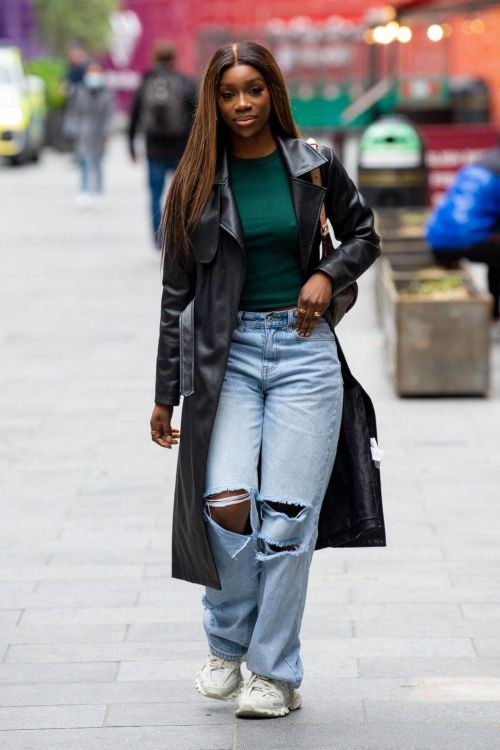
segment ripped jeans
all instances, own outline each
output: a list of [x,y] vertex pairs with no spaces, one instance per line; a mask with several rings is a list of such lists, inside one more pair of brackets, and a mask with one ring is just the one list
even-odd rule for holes
[[[238,311],[209,450],[204,497],[230,490],[250,500],[250,527],[241,534],[225,529],[213,520],[210,507],[206,504],[204,511],[208,537],[222,586],[221,590],[206,587],[204,598],[204,625],[211,653],[228,660],[245,657],[248,669],[261,675],[288,682],[297,688],[303,677],[299,633],[305,604],[309,569],[317,537],[319,512],[334,463],[342,413],[343,383],[334,336],[326,320],[321,318],[310,337],[300,337],[295,329],[296,308],[273,312]],[[289,506],[290,514],[282,511]]]

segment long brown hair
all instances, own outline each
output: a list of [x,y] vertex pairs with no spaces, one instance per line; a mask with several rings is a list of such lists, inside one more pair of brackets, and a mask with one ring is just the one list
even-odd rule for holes
[[188,142],[170,185],[162,217],[161,230],[163,241],[162,263],[167,254],[175,261],[189,254],[190,237],[209,199],[215,176],[218,156],[227,141],[228,131],[223,121],[218,117],[217,90],[222,75],[228,68],[238,64],[246,64],[258,69],[269,87],[271,102],[270,125],[274,134],[299,138],[299,132],[292,115],[288,94],[281,70],[271,52],[261,45],[251,41],[245,41],[235,44],[227,44],[217,50],[207,64],[200,85],[198,105]]

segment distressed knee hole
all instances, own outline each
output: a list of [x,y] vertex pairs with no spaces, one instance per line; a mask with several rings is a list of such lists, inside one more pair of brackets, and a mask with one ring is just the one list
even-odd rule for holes
[[250,493],[242,488],[241,490],[228,490],[208,495],[205,499],[206,505],[209,507],[227,507],[247,501],[250,499]]
[[267,503],[269,507],[289,517],[294,518],[298,516],[302,510],[305,510],[305,506],[298,504],[286,503],[275,501],[268,501]]
[[267,547],[269,552],[274,553],[279,552],[294,551],[298,549],[299,549],[299,545],[293,545],[281,546],[274,544],[267,543]]
[[264,555],[275,555],[281,553],[299,553],[303,548],[303,532],[308,513],[308,507],[299,503],[286,503],[270,500],[262,502],[261,513],[262,522],[259,536],[262,551]]
[[250,515],[250,493],[243,489],[241,490],[228,490],[206,496],[205,501],[205,506],[208,514],[213,521],[224,529],[241,534],[251,534]]

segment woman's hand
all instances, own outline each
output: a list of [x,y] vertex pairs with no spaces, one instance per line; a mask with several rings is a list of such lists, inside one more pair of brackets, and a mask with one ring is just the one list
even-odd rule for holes
[[171,422],[173,411],[173,406],[162,404],[155,404],[150,420],[151,434],[152,440],[162,447],[169,448],[178,443],[180,432],[177,428],[171,426]]
[[319,271],[311,275],[311,276],[301,288],[297,304],[297,315],[296,328],[299,334],[308,337],[327,308],[331,300],[333,292],[333,287],[331,278],[325,273]]

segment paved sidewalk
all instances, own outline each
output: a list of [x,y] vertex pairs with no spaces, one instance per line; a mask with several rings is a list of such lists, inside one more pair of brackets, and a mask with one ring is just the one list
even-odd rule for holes
[[304,708],[284,720],[268,721],[234,720],[233,705],[205,700],[194,691],[192,676],[207,654],[200,618],[202,588],[169,578],[171,507],[176,453],[163,452],[150,442],[148,424],[152,401],[160,293],[159,266],[148,242],[144,170],[128,164],[125,143],[114,142],[107,164],[109,196],[101,212],[78,213],[73,205],[76,175],[68,157],[47,154],[40,165],[12,170],[0,167],[2,199],[0,301],[0,745],[3,750],[137,750],[499,750],[500,738],[500,345],[496,347],[493,395],[490,399],[396,400],[385,372],[381,338],[375,319],[371,271],[362,278],[360,301],[338,331],[353,370],[375,401],[379,425],[388,547],[379,549],[327,550],[315,554],[303,630]]

